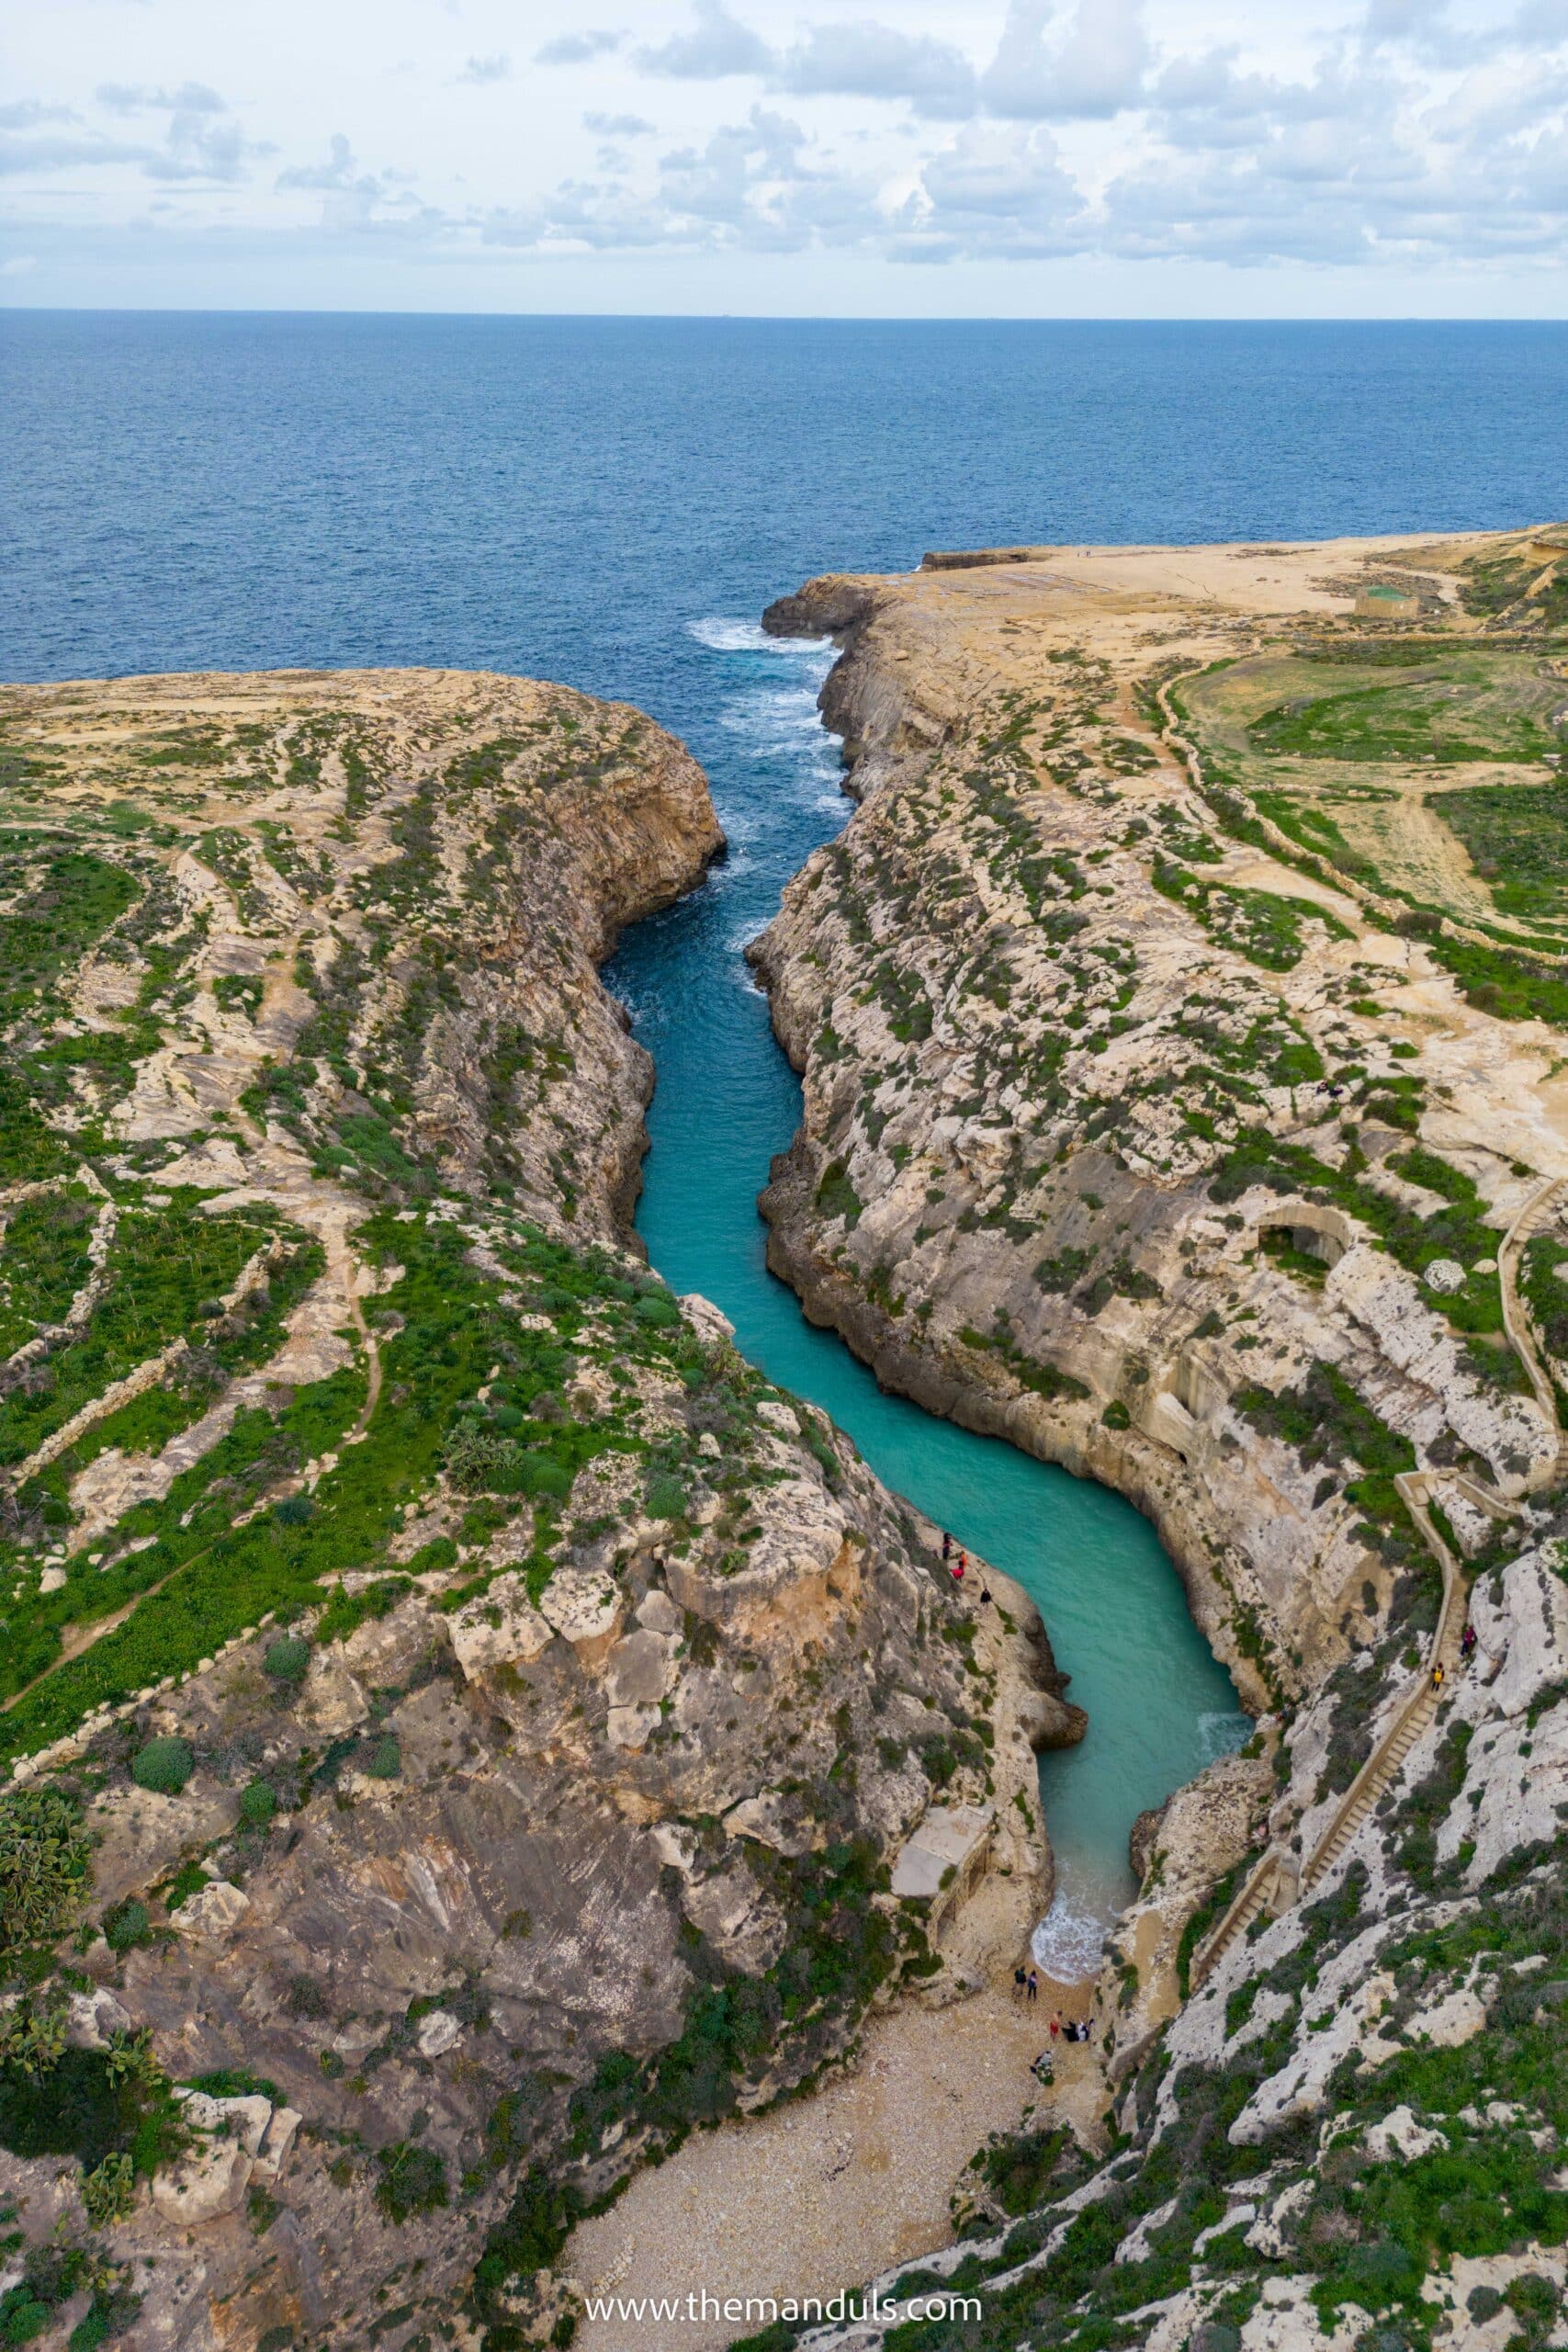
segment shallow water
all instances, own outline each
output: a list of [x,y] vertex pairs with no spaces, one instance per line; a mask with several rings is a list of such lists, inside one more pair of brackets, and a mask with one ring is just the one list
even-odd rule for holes
[[771,1373],[832,1411],[885,1477],[1035,1589],[1092,1728],[1083,1747],[1043,1764],[1064,1892],[1047,1939],[1055,1965],[1091,1964],[1107,1909],[1126,1894],[1125,1836],[1133,1815],[1240,1735],[1234,1693],[1190,1626],[1175,1576],[1146,1524],[1116,1498],[892,1400],[765,1275],[754,1194],[796,1123],[799,1098],[739,953],[805,855],[845,820],[835,754],[811,707],[824,650],[769,646],[755,627],[762,605],[816,571],[905,569],[930,545],[1287,537],[1523,525],[1568,507],[1568,329],[1559,325],[955,323],[9,312],[0,336],[9,499],[0,515],[0,676],[52,679],[179,669],[427,663],[547,676],[635,702],[686,737],[709,774],[733,854],[695,899],[628,939],[615,969],[661,1069],[642,1224],[664,1273],[716,1299]]

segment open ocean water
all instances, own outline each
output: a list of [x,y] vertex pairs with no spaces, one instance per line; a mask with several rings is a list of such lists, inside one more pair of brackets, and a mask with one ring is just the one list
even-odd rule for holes
[[732,854],[693,899],[626,938],[611,971],[660,1067],[640,1225],[660,1272],[716,1300],[769,1373],[829,1409],[886,1480],[1032,1590],[1092,1728],[1082,1747],[1042,1761],[1061,1889],[1038,1949],[1063,1973],[1093,1966],[1105,1921],[1131,1891],[1124,1845],[1134,1815],[1246,1734],[1234,1690],[1191,1627],[1175,1574],[1147,1524],[1116,1498],[893,1399],[766,1274],[753,1197],[797,1121],[799,1094],[740,956],[794,870],[850,813],[813,703],[831,650],[764,639],[755,623],[765,602],[822,570],[906,570],[935,545],[1310,537],[1347,532],[1497,527],[1568,515],[1568,326],[1474,324],[886,323],[9,311],[0,322],[0,402],[9,492],[0,526],[0,677],[43,680],[174,669],[426,664],[535,673],[637,703],[688,741],[708,773]]

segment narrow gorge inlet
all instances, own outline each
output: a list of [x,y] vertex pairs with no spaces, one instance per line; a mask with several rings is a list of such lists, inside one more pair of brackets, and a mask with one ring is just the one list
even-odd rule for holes
[[1527,332],[845,330],[510,321],[39,320],[9,345],[28,481],[0,719],[0,2340],[62,2352],[1551,2352],[1568,2301],[1568,525],[1561,517],[1562,348]]
[[756,1196],[772,1156],[785,1148],[800,1117],[799,1088],[776,1041],[743,950],[775,910],[783,887],[848,815],[837,744],[823,732],[814,704],[832,650],[765,635],[754,621],[700,619],[690,631],[711,662],[716,690],[703,744],[730,848],[697,894],[627,933],[605,978],[628,1003],[658,1071],[637,1221],[653,1263],[675,1287],[710,1296],[736,1325],[737,1344],[780,1382],[820,1406],[853,1438],[878,1476],[964,1544],[1020,1581],[1042,1609],[1073,1698],[1089,1715],[1083,1742],[1042,1757],[1042,1783],[1056,1872],[1055,1901],[1034,1947],[1049,1973],[1071,1981],[1097,1971],[1104,1930],[1133,1892],[1127,1838],[1134,1820],[1251,1730],[1232,1687],[1193,1624],[1179,1581],[1148,1523],[1107,1489],[1031,1461],[1008,1444],[961,1430],[883,1390],[835,1337],[811,1328],[786,1287],[768,1273]]

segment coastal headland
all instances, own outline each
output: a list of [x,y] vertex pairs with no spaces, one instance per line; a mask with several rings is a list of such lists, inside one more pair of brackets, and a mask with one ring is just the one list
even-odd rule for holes
[[[1201,548],[1033,548],[942,554],[900,578],[820,578],[770,608],[770,629],[832,635],[842,653],[821,695],[859,808],[840,837],[812,858],[751,955],[805,1087],[805,1122],[763,1195],[772,1264],[891,1388],[1125,1492],[1157,1522],[1204,1633],[1258,1714],[1254,1740],[1137,1825],[1141,1894],[1113,1938],[1094,2005],[1118,2151],[1098,2166],[1065,2131],[1037,2196],[920,2270],[983,2290],[974,2345],[1139,2343],[1166,2351],[1427,2341],[1500,2347],[1527,2307],[1554,2312],[1563,2285],[1559,1990],[1568,1753],[1565,1459],[1568,1069],[1568,531]],[[810,2338],[870,2346],[886,2322]]]

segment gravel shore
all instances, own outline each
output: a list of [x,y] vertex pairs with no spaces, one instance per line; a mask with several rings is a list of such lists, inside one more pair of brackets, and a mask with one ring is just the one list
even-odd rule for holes
[[[1042,1983],[1039,2003],[1030,2008],[995,1987],[939,2011],[908,2007],[871,2023],[859,2067],[813,2098],[690,2140],[671,2162],[638,2175],[614,2210],[580,2226],[561,2262],[588,2293],[638,2297],[829,2296],[842,2288],[859,2289],[886,2267],[952,2242],[949,2197],[965,2164],[991,2132],[1016,2128],[1042,2096],[1029,2067],[1047,2041],[1051,2014],[1081,2015],[1091,1988]],[[644,2317],[582,2321],[577,2352],[715,2352],[763,2323]],[[1089,2118],[1097,2101],[1089,2052],[1058,2045],[1055,2099]]]

